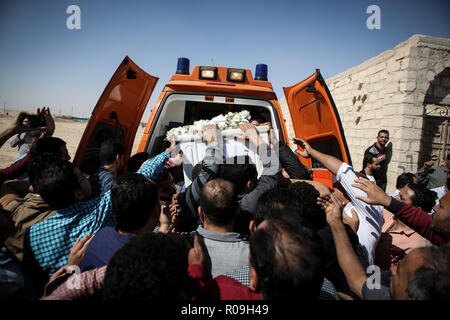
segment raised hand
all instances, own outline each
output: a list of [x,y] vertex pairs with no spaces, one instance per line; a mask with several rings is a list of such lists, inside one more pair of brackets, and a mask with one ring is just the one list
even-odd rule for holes
[[68,266],[75,265],[79,266],[80,265],[85,253],[87,248],[89,244],[93,238],[93,235],[87,234],[82,239],[78,239],[74,244],[69,255],[67,264]]
[[374,183],[364,178],[360,178],[354,181],[356,183],[351,185],[363,191],[367,194],[367,197],[357,196],[356,198],[369,204],[379,205],[383,205],[385,207],[389,206],[392,200],[392,198],[386,194],[383,190]]
[[342,215],[343,209],[335,197],[334,197],[332,193],[331,195],[327,195],[323,196],[317,198],[317,204],[319,205],[325,210],[327,223],[331,226],[339,223],[343,223],[343,219]]
[[209,124],[204,126],[203,127],[201,133],[200,133],[203,140],[208,144],[212,142],[217,141],[218,132],[218,128],[216,124]]
[[176,145],[176,141],[170,141],[171,143],[169,147],[165,150],[165,152],[171,154],[174,149]]
[[197,235],[194,235],[194,247],[189,250],[188,259],[188,265],[196,264],[200,264],[202,265],[204,264],[205,256],[202,248],[199,242],[198,237]]
[[303,150],[304,151],[296,150],[295,152],[305,158],[310,158],[311,156],[310,151],[311,153],[312,148],[307,142],[302,139],[298,138],[294,138],[293,140],[294,144],[296,144],[300,146]]
[[359,218],[357,213],[353,207],[351,210],[352,215],[351,219],[347,214],[343,214],[343,220],[344,224],[346,224],[356,233],[357,233],[359,226]]
[[48,136],[52,136],[55,130],[55,122],[50,112],[50,109],[47,107],[43,107],[42,111],[38,109],[38,114],[44,115],[43,116],[46,123],[46,126],[41,128],[41,130],[45,131],[46,135]]
[[262,138],[260,137],[258,132],[253,124],[247,123],[249,124],[240,124],[239,127],[243,133],[243,138],[249,140],[253,145],[257,146],[262,143]]

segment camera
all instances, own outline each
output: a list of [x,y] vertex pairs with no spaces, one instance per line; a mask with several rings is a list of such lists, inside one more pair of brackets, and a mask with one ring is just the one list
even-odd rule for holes
[[46,126],[46,122],[44,116],[42,115],[27,115],[27,117],[30,123],[30,128],[37,128],[44,127]]

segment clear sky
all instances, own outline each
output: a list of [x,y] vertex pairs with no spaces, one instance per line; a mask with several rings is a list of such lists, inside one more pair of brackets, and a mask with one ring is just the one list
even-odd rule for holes
[[[175,71],[178,57],[188,57],[191,62],[191,72],[194,65],[216,65],[250,69],[254,75],[255,64],[266,63],[269,69],[269,78],[280,100],[283,96],[282,88],[301,81],[319,68],[326,79],[393,48],[416,33],[450,39],[450,0],[411,1],[339,0],[308,1],[198,0],[141,1],[65,0],[47,1],[0,0],[0,106],[13,106],[25,109],[35,106],[50,106],[54,112],[87,117],[91,112],[108,81],[125,55],[130,56],[145,71],[160,78],[142,120],[147,121],[148,115],[164,85]],[[81,30],[70,30],[66,27],[67,7],[73,3],[81,8]],[[381,30],[369,30],[366,25],[368,5],[379,5],[381,12]]]

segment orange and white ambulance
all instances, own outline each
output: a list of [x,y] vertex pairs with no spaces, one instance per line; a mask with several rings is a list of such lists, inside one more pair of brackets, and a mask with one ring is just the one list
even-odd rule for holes
[[[164,139],[168,130],[175,126],[191,124],[196,120],[209,119],[228,111],[248,110],[252,116],[260,115],[269,120],[279,141],[289,142],[288,134],[280,105],[271,83],[267,79],[267,65],[257,64],[254,77],[249,69],[214,66],[194,66],[191,73],[188,58],[179,58],[176,71],[162,90],[153,108],[138,147],[138,152],[147,151],[151,156],[164,151]],[[93,111],[74,158],[74,164],[86,173],[93,174],[99,167],[98,152],[100,144],[105,140],[113,137],[122,142],[125,148],[125,162],[130,156],[136,133],[147,104],[159,78],[150,75],[136,65],[129,57],[125,57],[115,72],[102,94]],[[292,86],[283,88],[293,124],[295,136],[305,140],[318,150],[335,156],[351,165],[351,160],[340,119],[332,97],[318,69],[311,76]],[[316,167],[311,159],[300,158],[301,162],[309,168]]]

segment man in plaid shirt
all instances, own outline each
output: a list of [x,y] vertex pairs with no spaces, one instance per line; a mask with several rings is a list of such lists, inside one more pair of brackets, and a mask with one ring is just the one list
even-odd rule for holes
[[[74,242],[87,234],[94,234],[105,226],[115,226],[115,219],[112,211],[110,190],[97,197],[87,201],[91,193],[88,177],[83,174],[69,162],[59,163],[60,167],[72,168],[73,173],[69,180],[75,177],[79,181],[59,181],[48,179],[55,184],[48,189],[54,189],[59,182],[64,187],[68,187],[69,189],[60,188],[49,193],[45,186],[38,185],[38,181],[55,174],[54,168],[58,169],[58,165],[43,167],[29,177],[37,193],[40,193],[43,199],[57,210],[56,214],[50,218],[29,228],[25,236],[24,261],[35,268],[37,263],[46,276],[50,276],[61,267],[66,265],[69,253]],[[148,160],[142,165],[138,172],[150,179],[156,178],[163,169],[174,147],[174,142],[166,151]],[[72,203],[67,204],[64,197],[71,199]],[[71,187],[74,192],[68,195]]]

